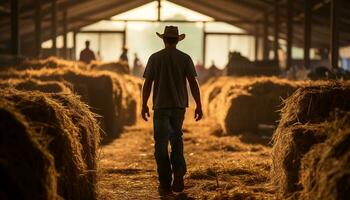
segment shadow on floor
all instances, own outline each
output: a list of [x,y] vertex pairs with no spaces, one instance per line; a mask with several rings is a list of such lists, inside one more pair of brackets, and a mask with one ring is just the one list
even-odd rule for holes
[[167,194],[165,195],[160,193],[160,199],[163,200],[194,200],[194,198],[193,197],[189,197],[188,194],[187,194],[184,192],[176,194],[175,193]]
[[138,169],[131,168],[121,169],[109,168],[111,169],[106,169],[106,172],[110,174],[118,174],[127,175],[131,175],[147,172],[154,172],[154,170],[150,170]]
[[271,140],[276,127],[272,126],[260,126],[259,124],[258,132],[256,133],[243,133],[239,135],[242,142],[250,144],[260,144],[266,146],[271,146]]
[[114,140],[118,139],[123,131],[122,129],[120,130],[118,130],[115,134],[111,134],[103,133],[105,132],[101,131],[101,136],[100,145],[104,146],[109,144],[113,142]]

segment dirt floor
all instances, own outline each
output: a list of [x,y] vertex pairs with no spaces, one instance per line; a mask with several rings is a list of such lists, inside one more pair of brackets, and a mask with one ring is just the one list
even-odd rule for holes
[[189,109],[187,112],[184,127],[185,156],[188,167],[188,172],[185,178],[185,191],[182,193],[177,193],[171,194],[165,197],[159,195],[157,188],[157,178],[155,162],[153,155],[152,121],[145,123],[141,123],[131,127],[127,127],[120,137],[109,144],[102,147],[100,151],[99,160],[99,180],[98,191],[100,200],[109,199],[274,199],[274,189],[269,184],[269,173],[271,160],[270,156],[271,150],[268,144],[269,139],[264,139],[255,135],[218,137],[211,134],[216,125],[211,119],[207,118],[200,122],[193,121],[193,110]]

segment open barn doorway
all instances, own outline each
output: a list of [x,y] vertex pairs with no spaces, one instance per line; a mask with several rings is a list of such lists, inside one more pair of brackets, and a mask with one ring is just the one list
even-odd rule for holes
[[[145,65],[150,55],[163,47],[162,41],[156,36],[155,32],[162,32],[165,26],[170,25],[178,26],[181,33],[186,34],[186,39],[178,44],[178,48],[186,52],[191,52],[191,57],[195,64],[201,65],[205,68],[209,68],[213,59],[218,63],[219,69],[223,69],[228,63],[228,54],[230,50],[237,51],[250,58],[250,60],[254,60],[255,43],[253,42],[256,38],[246,31],[234,25],[228,21],[224,21],[217,20],[209,16],[182,6],[171,1],[161,0],[161,7],[158,6],[158,1],[152,1],[146,4],[104,20],[84,26],[78,31],[90,31],[103,30],[113,32],[120,32],[124,33],[124,45],[128,47],[130,60],[131,60],[136,53],[141,62]],[[220,38],[224,34],[229,35],[230,46],[225,49],[220,46],[221,51],[217,51],[218,45],[223,41],[214,37],[219,36]],[[238,23],[251,23],[246,21],[237,20]],[[108,54],[117,53],[114,47],[113,52],[109,50]],[[98,49],[98,44],[95,44],[95,49]],[[96,39],[92,39],[97,41],[96,36],[90,35]],[[100,52],[104,52],[103,48],[101,48]]]
[[76,47],[75,52],[76,58],[80,58],[79,57],[80,52],[85,48],[85,41],[90,41],[90,49],[96,53],[97,60],[104,62],[117,62],[122,52],[122,49],[125,45],[125,31],[116,31],[94,30],[82,30],[77,32],[75,38],[76,36]]

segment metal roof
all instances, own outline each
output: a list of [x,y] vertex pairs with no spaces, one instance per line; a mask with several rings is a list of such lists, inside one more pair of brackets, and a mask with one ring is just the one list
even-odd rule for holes
[[[268,29],[269,35],[273,35],[274,29],[273,23],[274,19],[274,4],[275,0],[168,0],[171,2],[209,16],[219,21],[226,21],[245,30],[250,33],[254,33],[256,29],[256,23],[244,23],[244,21],[263,21],[265,12],[268,14],[269,24]],[[62,10],[67,8],[68,16],[68,31],[72,31],[101,20],[110,18],[115,15],[143,5],[153,0],[57,0],[58,10],[58,35],[62,34],[63,28],[59,25],[62,21]],[[329,47],[330,35],[330,0],[311,0],[313,6],[312,33],[312,47]],[[20,15],[20,32],[22,47],[32,44],[34,40],[34,32],[35,0],[21,0]],[[11,31],[10,22],[10,0],[2,0],[0,3],[0,49],[9,48],[9,44]],[[346,0],[339,0],[341,4],[340,9],[340,22],[339,26],[340,32],[340,46],[350,45],[350,1]],[[302,46],[303,42],[303,18],[304,0],[295,0],[294,31],[293,45]],[[51,31],[50,18],[52,0],[42,0],[42,12],[43,16],[42,27],[42,39],[46,40],[50,38]],[[286,21],[287,11],[286,0],[280,0],[280,38],[286,38]],[[241,23],[237,23],[240,19]]]

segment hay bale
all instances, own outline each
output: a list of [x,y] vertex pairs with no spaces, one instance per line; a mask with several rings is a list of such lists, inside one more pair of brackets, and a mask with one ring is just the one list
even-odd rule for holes
[[33,127],[37,130],[39,134],[46,138],[47,148],[48,152],[54,157],[56,171],[58,172],[57,185],[58,194],[65,199],[96,199],[96,191],[95,187],[96,181],[96,150],[99,139],[99,132],[94,116],[89,110],[87,106],[79,101],[75,96],[67,94],[48,94],[37,92],[23,92],[9,89],[0,91],[4,98],[11,102],[15,102],[15,107],[23,114]]
[[88,70],[89,66],[81,62],[71,61],[66,60],[55,57],[51,57],[47,58],[38,60],[39,59],[28,59],[22,60],[19,64],[15,65],[11,65],[7,67],[6,66],[1,68],[0,71],[6,71],[10,69],[21,70],[33,69],[37,69],[38,70],[43,68],[60,69],[64,68]]
[[141,79],[138,78],[133,76],[125,75],[123,77],[124,88],[125,94],[124,98],[125,100],[125,106],[121,107],[126,109],[123,110],[124,115],[123,116],[124,119],[123,124],[127,125],[131,125],[136,123],[138,121],[141,111],[141,96],[142,84]]
[[349,82],[322,82],[317,83],[313,86],[307,86],[299,89],[285,101],[285,105],[282,110],[282,115],[278,127],[273,136],[273,145],[272,156],[273,160],[272,171],[272,178],[273,182],[279,189],[279,195],[286,196],[303,188],[299,183],[301,160],[305,154],[309,152],[314,145],[324,142],[332,133],[327,133],[327,123],[322,123],[330,117],[330,113],[336,109],[350,111],[350,86]]
[[202,86],[201,85],[202,97],[202,104],[205,105],[204,108],[204,112],[207,114],[209,114],[210,110],[213,110],[208,108],[210,107],[212,101],[220,94],[222,89],[226,82],[226,80],[230,80],[229,77],[221,77],[219,82],[217,79],[213,78],[209,80]]
[[67,115],[75,125],[78,129],[78,137],[79,141],[82,146],[82,150],[81,153],[83,156],[84,163],[87,165],[87,174],[90,184],[96,184],[97,154],[98,148],[100,141],[99,127],[96,120],[97,116],[90,111],[88,106],[83,103],[73,95],[52,94],[54,95],[49,96],[68,110]]
[[52,156],[38,140],[42,140],[37,134],[29,125],[24,116],[19,113],[10,102],[2,98],[0,98],[0,166],[0,199],[28,199],[49,200],[53,200],[57,199],[57,183],[56,178],[57,174],[55,168],[54,160]]
[[[344,117],[340,118],[336,118],[334,122],[329,122],[327,131],[329,136],[327,140],[323,143],[315,145],[304,157],[301,162],[300,182],[303,188],[299,197],[301,199],[319,199],[330,200],[347,199],[350,195],[350,139],[350,112]],[[343,127],[340,130],[339,127]]]
[[129,66],[127,62],[111,62],[105,63],[97,61],[93,61],[90,65],[90,68],[96,70],[104,70],[119,74],[130,74],[130,70]]
[[38,91],[46,93],[69,93],[71,92],[69,88],[64,83],[56,81],[43,81],[32,79],[9,79],[5,80],[0,80],[0,88],[6,88],[10,87],[18,90],[27,91]]
[[350,104],[348,100],[350,98],[350,94],[349,90],[350,86],[350,82],[319,82],[312,85],[305,87],[301,88],[293,94],[291,98],[288,98],[282,111],[282,116],[280,124],[286,126],[301,122],[303,124],[308,123],[316,123],[324,121],[329,116],[330,112],[337,108],[341,110],[350,110]]
[[71,83],[73,92],[74,92],[81,96],[83,101],[89,105],[91,110],[101,116],[100,123],[101,128],[110,136],[118,135],[123,125],[118,120],[120,114],[118,105],[115,104],[115,99],[122,99],[120,88],[116,87],[110,75],[106,73],[99,72],[85,71],[75,69],[75,70],[65,68],[60,70],[54,69],[29,70],[8,72],[6,73],[2,73],[2,79],[17,78],[22,79],[26,78],[37,79],[43,81],[66,81]]
[[204,107],[208,107],[207,115],[215,118],[222,127],[226,134],[237,134],[247,132],[257,133],[259,124],[275,125],[279,117],[278,111],[283,99],[289,96],[296,89],[298,84],[287,80],[272,77],[250,78],[242,78],[222,77],[207,83],[213,86],[208,87],[208,92],[204,92],[205,96]]
[[78,69],[87,70],[89,69],[88,66],[81,62],[71,61],[66,60],[51,56],[45,59],[37,60],[38,59],[31,60],[27,60],[23,62],[17,66],[16,67],[17,70],[34,69],[50,68],[57,69],[65,68],[74,69]]
[[104,70],[91,70],[85,71],[78,69],[63,68],[61,69],[53,68],[51,69],[45,68],[38,70],[25,70],[19,71],[13,70],[0,73],[0,79],[6,80],[11,79],[35,79],[43,81],[50,81],[69,82],[71,90],[81,96],[81,99],[89,105],[92,111],[101,116],[99,119],[101,127],[106,133],[106,139],[112,139],[119,135],[124,125],[130,125],[136,123],[138,114],[140,109],[140,102],[141,80],[127,75],[122,75]]

